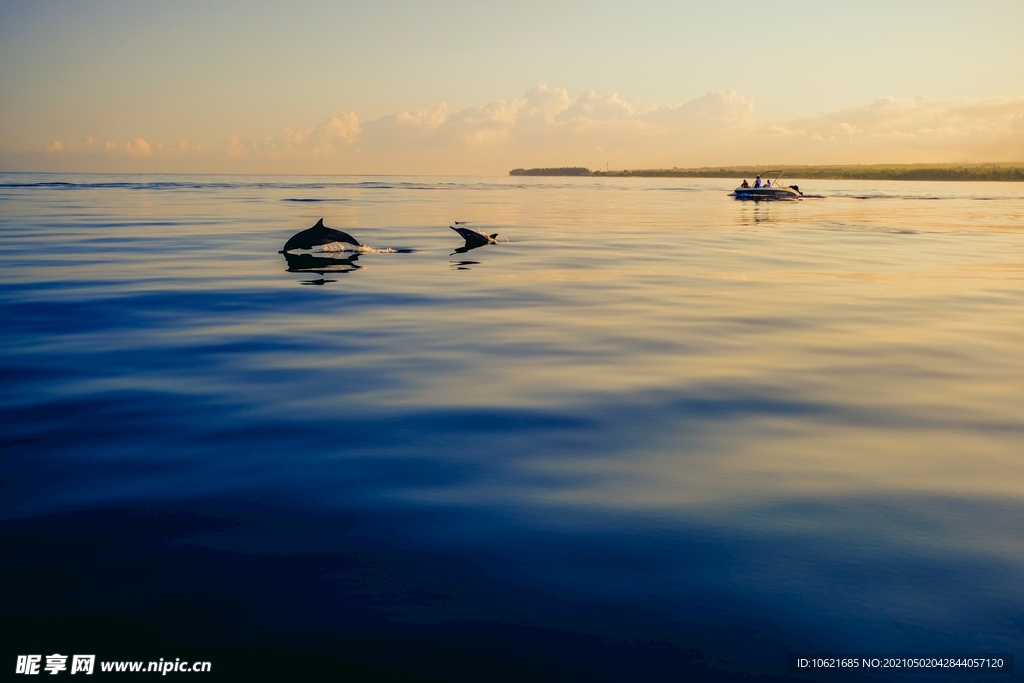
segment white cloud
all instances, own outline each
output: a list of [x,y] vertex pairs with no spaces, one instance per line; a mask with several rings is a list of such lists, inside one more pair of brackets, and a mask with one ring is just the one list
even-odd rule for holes
[[699,122],[723,124],[746,125],[753,121],[754,113],[753,103],[735,91],[712,91],[703,96],[682,104],[657,108],[649,114],[649,118],[669,124],[683,122],[692,123]]
[[558,114],[558,121],[569,121],[584,120],[591,123],[596,123],[604,121],[628,120],[638,118],[638,112],[634,107],[620,99],[617,93],[599,94],[592,90],[577,98],[568,108]]
[[538,85],[524,94],[521,117],[524,122],[535,121],[549,123],[553,121],[556,116],[570,108],[573,102],[564,88],[550,88],[546,85]]
[[831,133],[834,135],[849,135],[862,134],[865,132],[860,128],[846,122],[842,122],[833,126]]
[[446,121],[452,113],[451,108],[443,102],[429,108],[412,111],[403,111],[365,123],[363,127],[363,144],[367,139],[376,140],[378,145],[386,147],[406,148],[410,145],[414,146],[423,145],[425,140],[431,138]]

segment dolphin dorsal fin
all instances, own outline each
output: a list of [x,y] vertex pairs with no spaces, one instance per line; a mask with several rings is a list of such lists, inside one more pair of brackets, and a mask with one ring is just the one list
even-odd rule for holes
[[325,227],[323,224],[323,218],[322,218],[318,220],[318,222],[312,227],[317,228],[317,227],[321,228]]

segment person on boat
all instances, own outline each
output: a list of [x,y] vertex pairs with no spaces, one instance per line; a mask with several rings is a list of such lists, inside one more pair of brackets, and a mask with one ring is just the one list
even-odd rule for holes
[[761,177],[758,175],[755,180],[754,187],[755,188],[760,188],[761,186]]
[[765,181],[765,185],[763,185],[767,188],[770,188],[771,186],[771,180],[769,179]]
[[745,188],[749,188],[750,186],[747,180],[745,179],[744,179],[740,187]]

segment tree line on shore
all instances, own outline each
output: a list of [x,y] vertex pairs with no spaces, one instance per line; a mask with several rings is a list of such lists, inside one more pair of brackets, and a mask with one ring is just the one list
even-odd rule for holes
[[745,166],[618,170],[611,171],[591,170],[584,167],[573,167],[514,169],[509,174],[513,176],[581,176],[604,177],[661,177],[752,178],[770,168],[783,171],[788,178],[815,179],[911,180],[934,181],[1015,181],[1024,182],[1024,163],[993,163],[989,164],[884,164],[862,165],[779,165],[756,168]]

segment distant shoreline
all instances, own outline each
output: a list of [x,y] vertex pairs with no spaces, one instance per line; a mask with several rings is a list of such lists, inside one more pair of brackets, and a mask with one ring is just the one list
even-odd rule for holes
[[753,179],[756,175],[770,169],[782,170],[787,179],[838,179],[883,180],[960,181],[999,181],[1024,182],[1024,163],[991,163],[987,164],[891,164],[855,165],[768,165],[757,168],[749,166],[729,166],[713,167],[601,171],[578,167],[515,169],[508,173],[512,176],[636,177],[741,178]]

